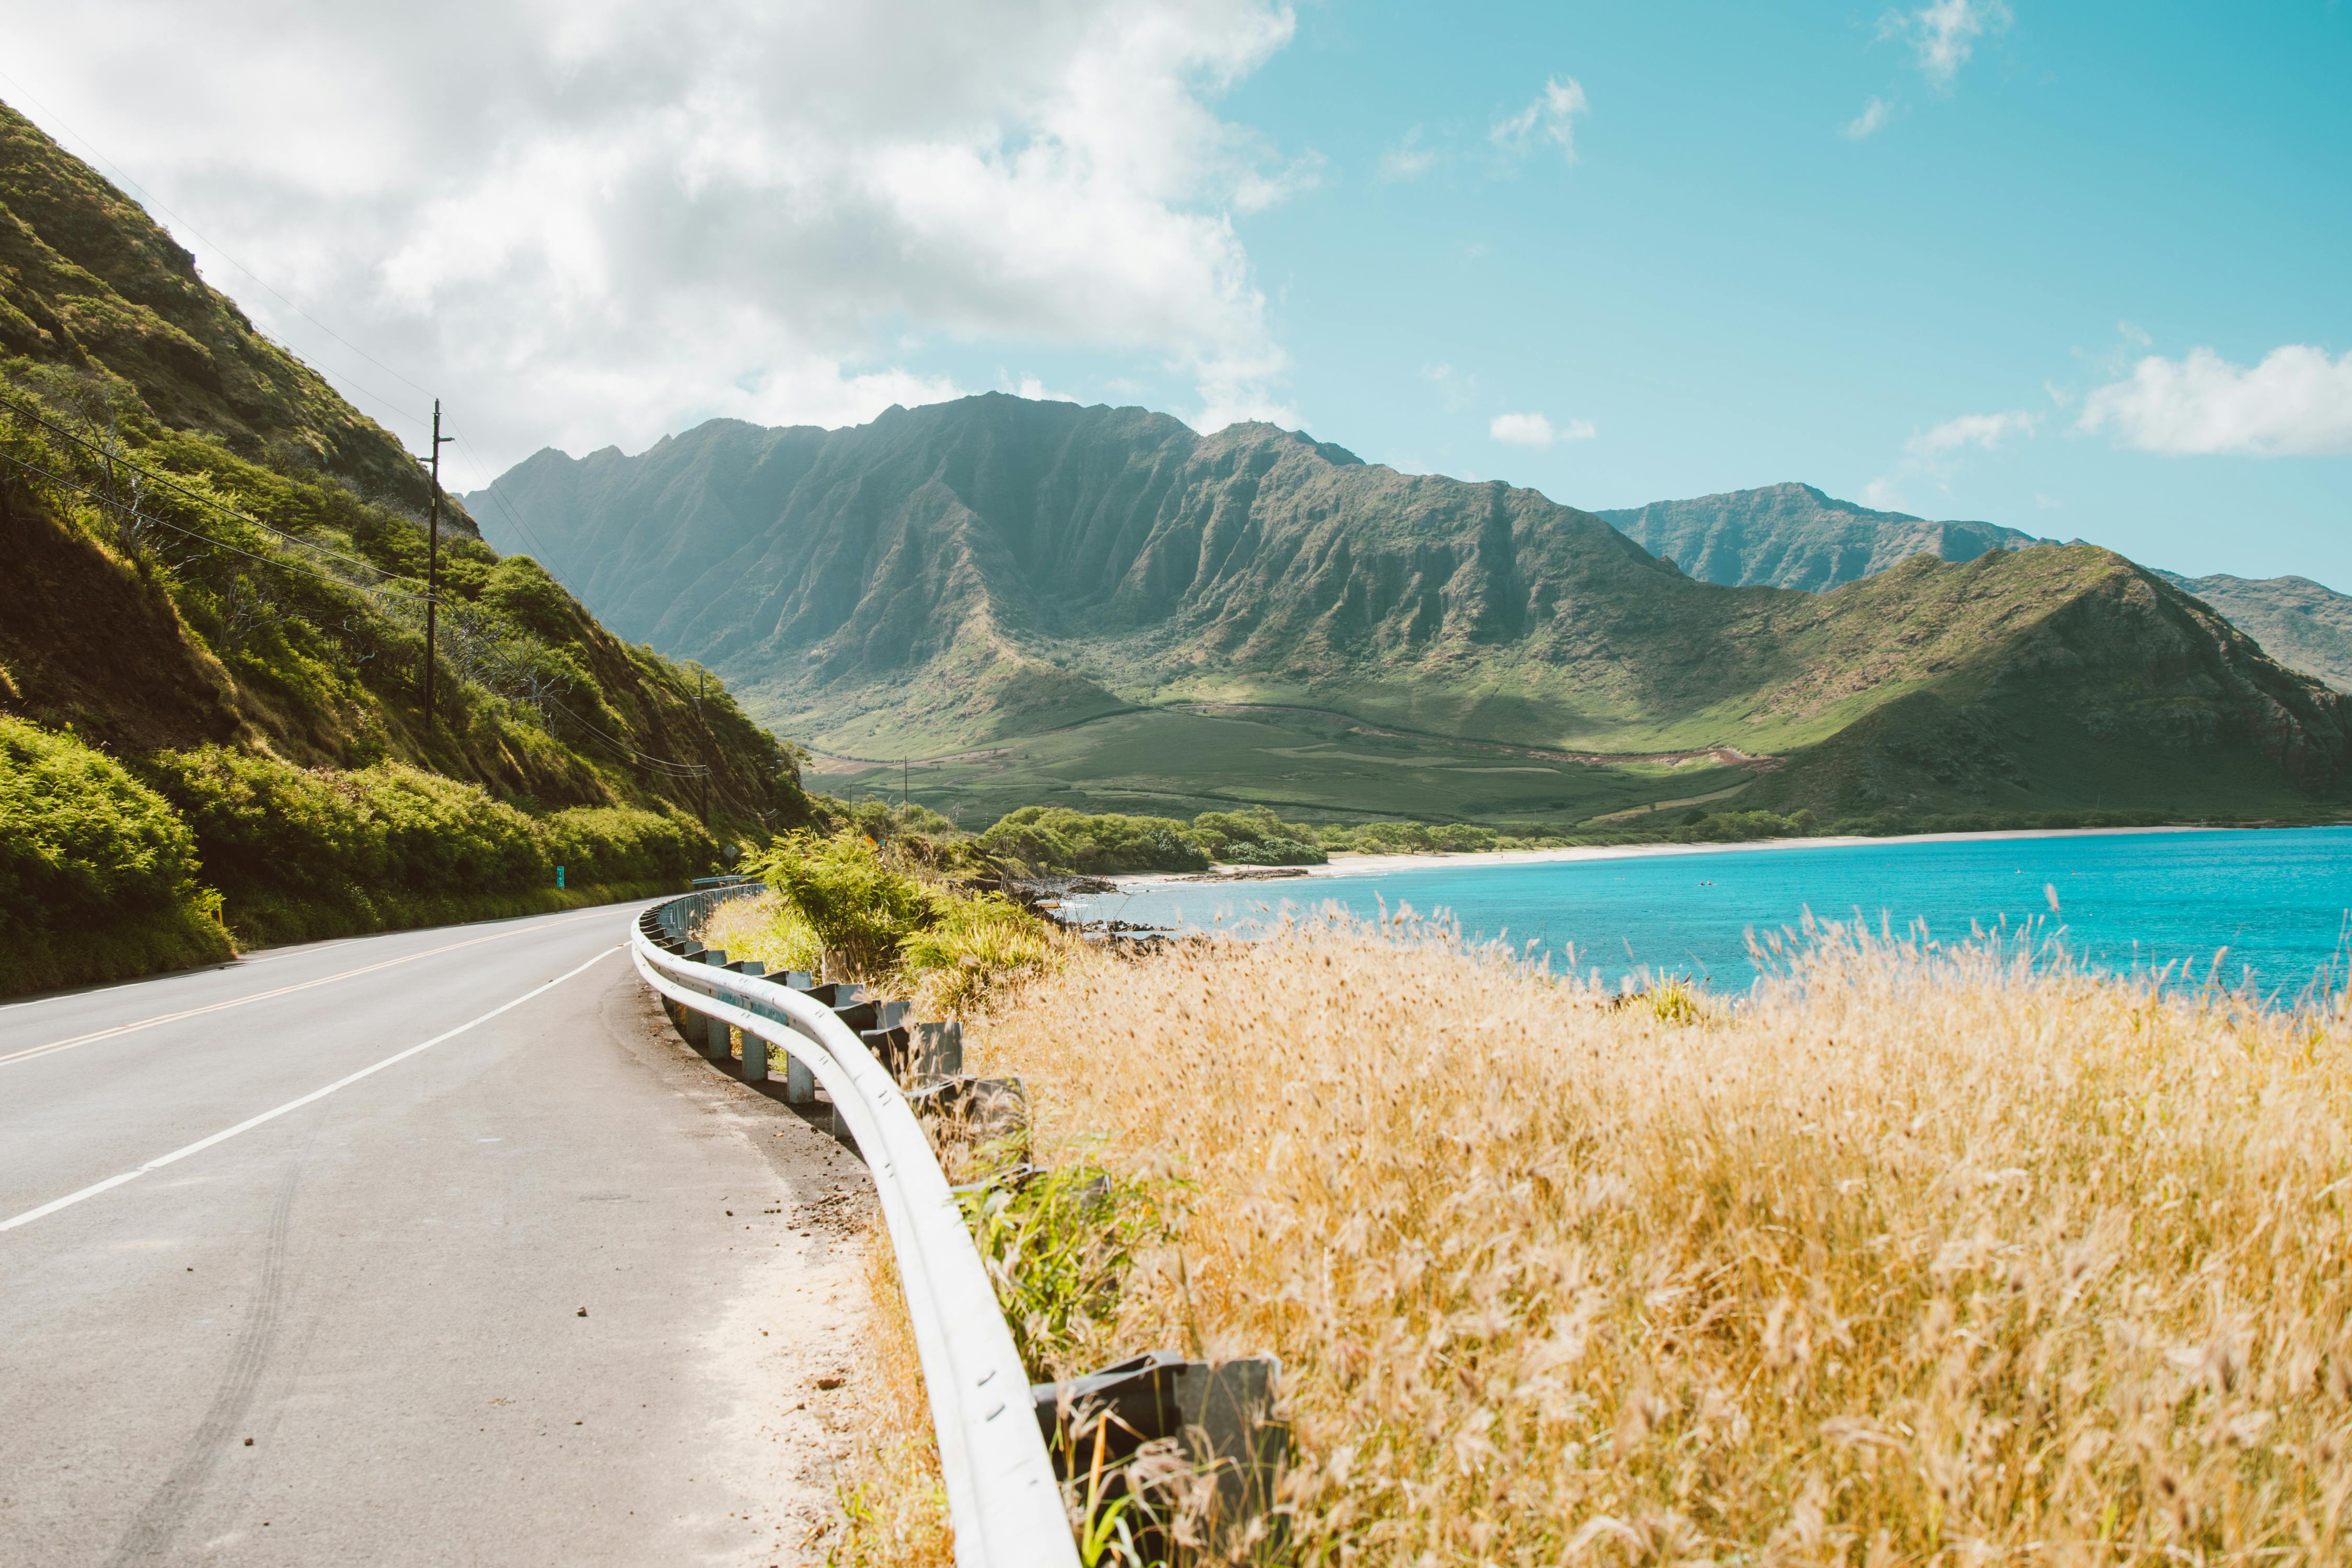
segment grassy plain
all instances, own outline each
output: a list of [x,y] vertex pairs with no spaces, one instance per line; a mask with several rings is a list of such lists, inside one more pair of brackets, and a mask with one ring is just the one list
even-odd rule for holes
[[2102,981],[2011,952],[1927,951],[1839,930],[1738,1008],[1677,994],[1628,1001],[1435,938],[1333,926],[1248,944],[1203,942],[1139,963],[1097,956],[1037,984],[969,1037],[973,1064],[1027,1080],[1041,1164],[1091,1161],[1171,1186],[1186,1215],[1068,1359],[1083,1366],[1160,1346],[1279,1354],[1297,1446],[1277,1559],[1304,1563],[2342,1563],[2352,1470],[2352,1028],[2340,996],[2292,1014]]
[[[1595,763],[1569,761],[1531,749],[1400,732],[1379,733],[1347,717],[1302,709],[1260,708],[1217,712],[1160,707],[1124,712],[947,757],[914,760],[903,774],[909,797],[974,829],[1023,805],[1066,805],[1082,811],[1184,816],[1241,805],[1265,805],[1297,820],[1325,821],[1389,815],[1420,821],[1536,824],[1556,832],[1590,817],[1714,795],[1745,784],[1753,774],[1710,760]],[[898,797],[900,765],[820,762],[810,773],[811,786],[834,793]]]

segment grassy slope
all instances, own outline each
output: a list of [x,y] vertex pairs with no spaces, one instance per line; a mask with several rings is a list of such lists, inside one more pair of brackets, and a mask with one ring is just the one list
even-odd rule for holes
[[[1276,710],[1206,714],[1172,708],[1134,710],[912,766],[904,776],[914,799],[972,826],[1026,804],[1052,804],[1084,810],[1185,816],[1242,805],[1267,805],[1307,821],[1353,820],[1373,810],[1422,821],[1531,822],[1558,827],[1653,801],[1678,801],[1745,783],[1753,775],[1699,757],[1686,763],[1599,766],[1502,748],[1472,746],[1441,737],[1382,734],[1339,715]],[[811,783],[835,793],[896,798],[902,782],[899,766],[845,767],[835,763]]]
[[501,560],[476,538],[461,507],[445,516],[443,722],[427,735],[417,705],[423,645],[415,608],[362,591],[379,573],[326,564],[213,509],[108,466],[107,450],[289,533],[413,580],[425,574],[424,479],[410,455],[197,278],[191,258],[123,195],[0,105],[0,390],[66,433],[0,414],[0,444],[11,458],[143,510],[152,525],[126,525],[126,512],[12,465],[0,473],[0,706],[55,728],[66,725],[124,754],[212,741],[266,750],[302,765],[357,766],[385,756],[414,762],[537,805],[699,805],[699,787],[639,763],[632,752],[712,766],[720,815],[790,819],[805,808],[789,757],[720,690],[698,701],[694,672],[615,637],[527,562]]

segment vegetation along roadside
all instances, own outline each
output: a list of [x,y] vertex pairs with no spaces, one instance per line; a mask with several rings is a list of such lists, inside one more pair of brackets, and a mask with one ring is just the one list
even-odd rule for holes
[[[1683,993],[1627,998],[1426,931],[1327,922],[1249,943],[1203,939],[1134,955],[1086,948],[1002,993],[967,1032],[969,1065],[1025,1080],[1034,1110],[1027,1161],[1139,1194],[1117,1246],[1101,1205],[1081,1226],[975,1213],[983,1249],[1061,1250],[1051,1301],[1000,1285],[1040,1378],[1156,1349],[1279,1355],[1294,1449],[1276,1518],[1244,1557],[1288,1562],[1913,1562],[2026,1552],[2105,1563],[2338,1559],[2352,1476],[2352,1264],[2341,1244],[2352,1171],[2352,1027],[2337,997],[2289,1013],[2098,978],[2021,949],[1933,950],[1833,925],[1737,1007]],[[936,1480],[876,1431],[854,1486],[845,1561],[944,1562]]]

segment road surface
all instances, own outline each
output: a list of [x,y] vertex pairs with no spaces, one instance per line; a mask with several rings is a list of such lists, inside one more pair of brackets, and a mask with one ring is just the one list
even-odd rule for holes
[[622,946],[635,905],[279,950],[215,969],[0,1006],[0,1563],[130,1565],[790,1563],[818,1560],[833,1503],[841,1379],[860,1325],[854,1237],[871,1200],[863,1168],[818,1128],[696,1058],[668,1027]]

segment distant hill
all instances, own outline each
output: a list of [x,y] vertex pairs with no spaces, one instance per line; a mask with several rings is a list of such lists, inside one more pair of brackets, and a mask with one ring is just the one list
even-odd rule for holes
[[[1962,564],[1919,558],[1822,595],[1716,586],[1666,566],[1601,519],[1504,485],[1404,475],[1298,433],[1244,424],[1203,437],[1166,415],[990,394],[830,431],[712,421],[636,455],[539,453],[471,499],[492,540],[506,543],[509,512],[546,547],[548,566],[622,633],[725,672],[755,716],[829,752],[877,759],[987,752],[1094,794],[1331,801],[1326,762],[1358,769],[1357,810],[1385,810],[1381,768],[1399,778],[1437,765],[1377,754],[1376,736],[1486,743],[1447,786],[1463,816],[1517,810],[1507,774],[1611,776],[1620,804],[1698,793],[1675,759],[1711,756],[1713,790],[1845,810],[1979,805],[2284,810],[2346,793],[2347,708],[2339,697],[2273,664],[2217,615],[2123,558],[2088,546],[1989,551]],[[1207,781],[1202,707],[1240,723],[1311,713],[1323,731],[1251,741],[1255,772],[1234,756]],[[1596,785],[1544,782],[1554,820],[1593,811]],[[1738,753],[1781,757],[1789,764],[1757,780]]]
[[[1793,482],[1728,493],[1595,512],[1656,555],[1668,558],[1700,581],[1735,586],[1767,585],[1822,592],[1885,571],[1918,553],[1954,563],[1970,561],[1990,550],[2055,542],[1982,521],[1935,521],[1837,500],[1811,486]],[[2299,576],[2249,581],[2224,574],[2193,579],[2158,570],[2155,574],[2213,605],[2284,665],[2318,678],[2338,691],[2352,691],[2352,598]]]
[[1671,559],[1696,580],[1728,586],[1763,585],[1821,592],[1882,572],[1919,553],[1955,563],[1970,561],[1990,550],[2048,542],[2013,529],[1981,521],[1934,521],[1897,512],[1874,510],[1832,498],[1808,484],[1788,482],[1752,489],[1595,512],[1654,554]]
[[2158,571],[2168,583],[2205,601],[2257,640],[2271,656],[2288,667],[2314,675],[2340,692],[2352,692],[2352,598],[2304,577],[2291,575],[2252,581],[2224,574],[2190,578]]

